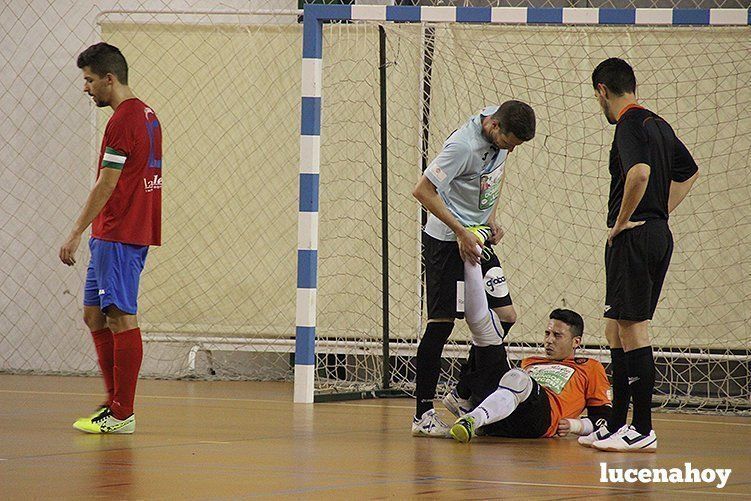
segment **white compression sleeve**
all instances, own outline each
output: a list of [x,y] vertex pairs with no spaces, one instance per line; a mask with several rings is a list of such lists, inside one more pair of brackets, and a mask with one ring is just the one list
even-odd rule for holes
[[465,318],[472,334],[473,344],[479,347],[501,344],[503,336],[500,321],[495,312],[489,309],[483,280],[482,269],[480,265],[464,261],[465,300]]

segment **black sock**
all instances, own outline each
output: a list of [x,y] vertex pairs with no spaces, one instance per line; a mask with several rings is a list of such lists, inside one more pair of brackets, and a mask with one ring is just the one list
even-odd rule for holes
[[[458,382],[456,386],[456,392],[459,397],[465,399],[472,399],[480,402],[496,389],[497,381],[493,382],[497,375],[499,381],[501,376],[510,369],[508,358],[504,343],[501,346],[484,350],[488,347],[479,348],[473,345],[470,349],[467,362],[462,365]],[[483,351],[481,364],[485,367],[489,365],[493,368],[490,374],[478,369],[477,350]],[[504,339],[515,322],[507,322],[501,321],[501,326],[504,333]],[[499,363],[493,364],[496,359]]]
[[433,408],[433,402],[441,368],[441,357],[444,346],[449,337],[454,325],[454,322],[429,322],[418,347],[416,361],[416,417],[420,418],[425,412]]
[[466,362],[462,364],[460,371],[459,379],[455,388],[458,396],[463,399],[468,400],[471,395],[471,387],[470,380],[471,376],[476,370],[476,346],[472,345],[470,348],[468,358]]
[[471,393],[473,402],[480,403],[497,389],[500,380],[503,375],[510,370],[505,344],[482,347],[477,347],[477,365],[476,376],[472,382]]
[[651,345],[626,352],[628,371],[628,376],[633,403],[633,425],[639,433],[646,435],[652,430],[651,413],[652,396],[655,384],[655,365]]
[[626,424],[627,415],[630,401],[631,394],[628,382],[628,373],[626,357],[623,348],[611,348],[612,393],[613,397],[613,404],[611,414],[608,420],[607,428],[611,432],[617,431]]
[[508,333],[515,322],[509,322],[501,321],[501,326],[504,333],[504,340]]
[[470,351],[470,361],[462,371],[459,382],[456,387],[457,393],[461,398],[468,399],[477,405],[496,390],[501,377],[510,369],[505,344],[481,347],[473,346]]

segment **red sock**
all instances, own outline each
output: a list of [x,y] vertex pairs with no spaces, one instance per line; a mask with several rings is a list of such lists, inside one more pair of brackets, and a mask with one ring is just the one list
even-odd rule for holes
[[123,420],[133,414],[133,407],[137,381],[143,354],[140,328],[136,328],[114,334],[114,395],[111,410],[113,417]]
[[105,328],[101,330],[91,332],[94,342],[97,354],[98,362],[104,381],[108,397],[105,405],[110,406],[112,402],[114,394],[114,381],[113,377],[114,359],[114,344],[113,335],[109,328]]

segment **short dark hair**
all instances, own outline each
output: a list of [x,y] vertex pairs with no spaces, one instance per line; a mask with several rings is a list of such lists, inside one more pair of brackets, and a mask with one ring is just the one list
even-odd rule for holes
[[584,321],[580,314],[572,310],[566,309],[554,309],[550,314],[549,318],[552,319],[558,320],[565,323],[569,326],[574,337],[580,337],[583,335],[584,327]]
[[77,59],[77,66],[81,69],[88,66],[92,72],[100,77],[104,76],[108,73],[115,75],[120,83],[126,85],[128,84],[128,66],[125,58],[118,48],[104,42],[100,42],[89,47],[80,54]]
[[498,120],[500,128],[503,133],[511,133],[522,141],[529,141],[535,136],[536,122],[534,111],[531,106],[526,103],[515,100],[510,100],[503,103],[499,108],[492,116],[492,118]]
[[636,89],[636,78],[633,69],[625,60],[618,58],[610,58],[599,63],[592,73],[592,84],[596,90],[599,83],[603,84],[611,91],[618,96],[628,93],[635,93]]

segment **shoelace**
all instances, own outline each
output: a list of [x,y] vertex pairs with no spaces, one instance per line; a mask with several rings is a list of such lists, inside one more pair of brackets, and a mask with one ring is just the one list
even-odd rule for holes
[[94,418],[92,420],[93,423],[99,423],[99,422],[104,420],[111,415],[109,409],[105,409],[103,412]]

